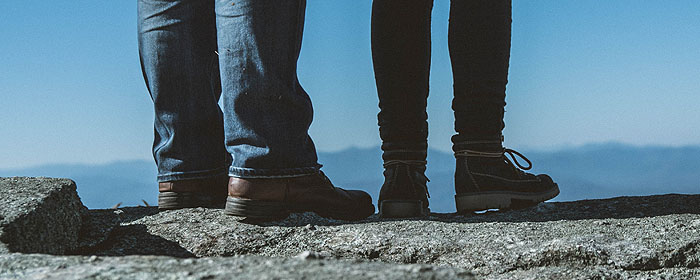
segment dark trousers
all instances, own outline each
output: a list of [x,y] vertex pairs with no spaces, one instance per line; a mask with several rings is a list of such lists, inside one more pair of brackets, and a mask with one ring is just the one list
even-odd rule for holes
[[[380,107],[378,117],[384,160],[424,160],[426,156],[428,129],[426,108],[429,86],[430,60],[430,26],[433,0],[374,0],[372,9],[372,53]],[[500,141],[503,121],[510,51],[511,27],[511,0],[451,0],[448,42],[454,81],[454,98],[452,104],[455,117],[455,134],[452,138],[453,149],[462,150],[466,141],[485,140]]]

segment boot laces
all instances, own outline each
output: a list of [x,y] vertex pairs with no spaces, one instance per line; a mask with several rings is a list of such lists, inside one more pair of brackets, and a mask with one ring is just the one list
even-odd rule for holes
[[[396,165],[419,166],[425,166],[427,163],[427,161],[421,160],[389,160],[383,163],[384,168]],[[422,182],[416,182],[413,176],[408,175],[409,179],[412,184],[421,186],[425,192],[428,198],[431,198],[426,184]],[[418,174],[427,182],[431,182],[424,173],[425,172],[413,172]]]
[[[519,175],[521,176],[525,174],[524,170],[529,170],[532,168],[532,164],[530,160],[520,153],[512,149],[507,148],[503,148],[501,152],[487,152],[471,150],[463,150],[455,152],[455,156],[472,157],[503,158],[506,163]],[[524,160],[527,164],[527,166],[523,166],[518,160],[518,157]]]

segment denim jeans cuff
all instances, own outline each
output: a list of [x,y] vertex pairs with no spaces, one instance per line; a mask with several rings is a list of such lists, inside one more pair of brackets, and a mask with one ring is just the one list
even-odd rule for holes
[[229,168],[229,176],[240,178],[289,178],[298,177],[316,174],[319,172],[322,165],[319,165],[311,167],[289,168],[287,169],[259,169],[251,168],[233,167],[233,166]]
[[221,167],[221,168],[206,170],[195,171],[181,172],[171,172],[162,174],[158,174],[157,178],[158,182],[175,181],[183,180],[202,179],[221,176],[226,176],[227,167]]

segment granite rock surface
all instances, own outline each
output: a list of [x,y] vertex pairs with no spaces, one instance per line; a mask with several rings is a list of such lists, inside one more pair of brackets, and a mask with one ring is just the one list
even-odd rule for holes
[[[0,254],[0,278],[63,279],[209,279],[232,278],[289,279],[293,278],[408,279],[700,279],[700,195],[666,195],[545,203],[527,209],[466,215],[435,214],[423,219],[388,220],[373,216],[363,221],[349,222],[323,218],[311,213],[294,214],[281,221],[263,222],[224,215],[221,209],[194,208],[160,212],[155,207],[136,207],[82,211],[78,199],[77,205],[59,216],[77,220],[82,229],[70,231],[71,241],[52,241],[64,251],[46,252],[63,256],[6,252],[36,252],[29,250],[8,250]],[[3,232],[11,220],[17,225],[34,225],[31,215],[6,214],[17,212],[5,205],[35,205],[21,209],[40,209],[57,204],[50,199],[31,198],[32,203],[1,204]],[[71,187],[70,180],[17,178],[10,183],[31,186],[30,181]],[[57,217],[55,213],[36,212],[46,216]],[[64,189],[55,186],[46,190]]]
[[77,194],[75,182],[68,179],[16,177],[10,178],[0,178],[0,252],[44,253],[51,254],[60,254],[78,247],[78,238],[82,222],[81,216],[86,210]]
[[475,279],[471,273],[463,269],[416,264],[408,265],[401,265],[378,262],[326,260],[311,258],[304,254],[293,258],[274,258],[255,256],[216,257],[196,258],[178,258],[158,256],[136,256],[114,257],[80,256],[55,256],[22,254],[0,255],[0,279],[123,279],[127,280],[138,279]]
[[160,212],[154,208],[140,207],[115,210],[119,223],[100,246],[80,248],[76,253],[106,256],[118,256],[147,254],[183,257],[220,257],[250,255],[278,258],[291,258],[307,251],[324,260],[356,260],[403,264],[425,264],[469,270],[480,277],[498,279],[518,278],[547,279],[604,277],[610,279],[637,277],[700,278],[700,195],[662,195],[645,197],[624,197],[611,199],[553,203],[544,203],[528,209],[463,216],[452,214],[434,214],[425,219],[383,220],[373,216],[361,222],[346,222],[323,218],[311,213],[294,214],[282,221],[261,223],[224,215],[221,210],[199,208]]

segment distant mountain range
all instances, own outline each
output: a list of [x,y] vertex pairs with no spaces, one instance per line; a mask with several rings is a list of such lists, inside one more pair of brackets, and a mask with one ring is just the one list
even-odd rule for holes
[[[640,147],[611,143],[589,145],[571,149],[547,152],[539,151],[523,152],[534,164],[533,173],[546,173],[551,175],[560,186],[561,193],[554,201],[565,201],[598,198],[673,193],[700,194],[700,147]],[[137,160],[116,162],[102,165],[57,164],[14,170],[0,170],[0,176],[32,176],[65,177],[75,180],[83,203],[90,208],[109,208],[120,202],[124,205],[140,205],[143,200],[152,205],[157,203],[156,169],[152,161]],[[323,170],[337,186],[368,191],[376,199],[383,180],[380,148],[359,149],[352,148],[343,151],[330,153],[319,153],[319,162],[324,165]],[[452,154],[434,150],[429,150],[427,176],[431,180],[429,184],[431,210],[437,212],[454,212],[454,189],[453,184],[454,158]]]

